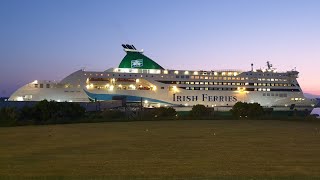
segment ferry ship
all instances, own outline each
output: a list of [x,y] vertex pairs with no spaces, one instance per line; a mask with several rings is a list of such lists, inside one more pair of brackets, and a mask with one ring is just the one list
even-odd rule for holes
[[268,107],[277,110],[291,109],[310,110],[318,103],[315,99],[309,99],[305,97],[297,80],[299,72],[295,70],[283,72],[277,72],[268,61],[267,68],[254,70],[251,63],[251,70],[247,71],[233,70],[212,70],[208,71],[200,70],[174,70],[166,69],[148,57],[144,55],[143,50],[137,50],[134,45],[124,44],[122,46],[126,54],[117,68],[111,68],[103,72],[79,70],[66,77],[59,82],[53,81],[36,80],[23,86],[11,95],[8,101],[36,101],[47,100],[75,102],[105,101],[118,99],[122,99],[130,103],[139,102],[146,107],[158,107],[162,106],[183,107],[191,107],[197,104],[202,104],[208,107],[225,108],[231,108],[235,103],[239,101],[251,103],[258,103],[264,107]]

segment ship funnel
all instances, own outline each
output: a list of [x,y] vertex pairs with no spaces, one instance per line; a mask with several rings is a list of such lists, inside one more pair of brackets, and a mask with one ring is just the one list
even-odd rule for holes
[[124,44],[122,44],[122,48],[123,46],[125,53],[126,51],[126,56],[123,58],[118,67],[119,68],[128,68],[133,69],[131,68],[138,69],[152,69],[161,70],[165,69],[148,57],[143,54],[143,50],[137,50],[134,45]]

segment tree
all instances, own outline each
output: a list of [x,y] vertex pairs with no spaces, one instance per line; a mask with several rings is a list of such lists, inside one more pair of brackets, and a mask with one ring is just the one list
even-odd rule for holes
[[257,103],[251,103],[241,102],[237,102],[230,111],[231,111],[234,117],[239,118],[243,118],[247,117],[252,118],[256,118],[261,117],[264,113],[264,111],[261,105]]
[[253,104],[248,104],[248,117],[255,118],[261,117],[264,113],[264,110],[262,106],[258,103],[251,103]]
[[209,109],[203,105],[199,104],[193,106],[191,112],[190,110],[190,115],[193,117],[205,117],[209,115],[210,113]]
[[159,107],[161,108],[156,108],[154,114],[157,117],[168,117],[172,118],[176,116],[177,113],[175,109],[171,107]]
[[18,113],[17,109],[10,107],[4,107],[6,108],[1,108],[0,111],[0,126],[10,126],[15,125],[17,120],[18,120],[19,116],[19,111]]
[[238,118],[247,116],[248,114],[248,104],[243,102],[238,102],[233,106],[234,107],[230,110],[234,117]]
[[22,108],[21,113],[23,118],[26,119],[31,119],[35,121],[35,123],[39,124],[58,123],[67,123],[82,117],[85,115],[85,109],[78,104],[77,103],[63,102],[59,103],[61,102],[43,100],[43,101],[38,102],[35,106],[31,107],[26,107]]

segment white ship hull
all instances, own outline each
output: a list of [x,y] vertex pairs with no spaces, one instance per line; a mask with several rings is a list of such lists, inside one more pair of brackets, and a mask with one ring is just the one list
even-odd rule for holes
[[[142,102],[144,106],[149,107],[172,106],[184,106],[189,107],[198,104],[202,104],[208,107],[232,107],[237,101],[252,103],[256,102],[265,107],[268,107],[280,110],[289,110],[291,105],[294,104],[294,108],[301,110],[307,109],[309,110],[313,108],[311,100],[306,99],[301,92],[295,93],[297,92],[288,93],[287,97],[272,96],[263,96],[263,92],[244,92],[244,93],[236,91],[234,92],[213,92],[202,90],[204,91],[191,92],[187,90],[181,90],[178,92],[170,92],[167,90],[158,90],[150,92],[144,92],[142,91],[138,92],[127,90],[115,90],[111,91],[105,90],[85,90],[89,98],[93,100],[110,100],[114,97],[124,96],[128,102]],[[305,100],[303,100],[292,102],[291,98],[300,98]]]

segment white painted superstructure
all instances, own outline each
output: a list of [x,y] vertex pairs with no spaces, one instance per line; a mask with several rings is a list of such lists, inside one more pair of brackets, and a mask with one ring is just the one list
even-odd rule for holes
[[232,107],[236,102],[241,101],[252,103],[257,102],[263,106],[281,110],[290,109],[312,109],[318,102],[314,99],[308,99],[304,97],[302,90],[297,80],[298,76],[298,71],[294,70],[283,72],[277,72],[268,61],[266,69],[262,69],[246,71],[234,70],[218,70],[206,71],[184,70],[173,70],[165,69],[136,49],[131,45],[123,45],[124,49],[127,54],[121,62],[118,68],[112,68],[102,72],[80,70],[71,74],[59,82],[49,81],[34,81],[22,87],[12,94],[9,101],[39,101],[45,99],[49,100],[78,102],[97,101],[102,101],[122,98],[129,102],[143,102],[143,105],[148,107],[169,106],[189,107],[196,104],[203,104],[209,107]]

